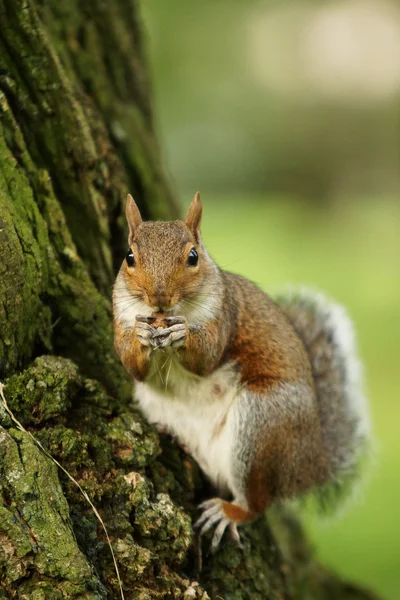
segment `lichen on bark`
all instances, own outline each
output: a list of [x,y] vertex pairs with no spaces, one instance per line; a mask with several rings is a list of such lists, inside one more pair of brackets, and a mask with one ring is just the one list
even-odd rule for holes
[[203,569],[199,573],[199,552],[192,525],[197,503],[211,492],[196,463],[169,438],[159,434],[145,422],[131,401],[131,386],[113,350],[110,296],[115,271],[125,253],[126,236],[123,206],[127,190],[133,192],[145,218],[176,218],[179,209],[167,182],[154,133],[149,86],[137,3],[133,0],[100,1],[0,0],[0,376],[10,408],[25,430],[19,430],[0,402],[0,598],[47,600],[120,598],[118,583],[105,533],[88,503],[74,483],[43,453],[27,432],[31,433],[86,491],[105,522],[120,571],[126,600],[223,598],[227,600],[264,599],[366,600],[373,596],[342,581],[318,564],[296,518],[280,506],[259,522],[242,530],[244,550],[234,547],[227,538],[216,556],[207,555],[208,538],[203,541]]
[[[158,436],[129,405],[111,398],[98,382],[84,378],[72,361],[53,356],[43,356],[36,359],[26,370],[7,379],[5,389],[8,405],[15,416],[68,471],[85,490],[100,509],[107,526],[122,575],[126,597],[133,598],[140,593],[152,598],[163,597],[166,581],[176,589],[174,597],[181,598],[189,584],[179,573],[192,539],[191,518],[172,501],[168,493],[176,488],[173,475],[157,460],[161,450]],[[60,597],[107,597],[107,592],[118,598],[118,587],[109,548],[90,507],[75,485],[61,473],[59,477],[55,466],[41,451],[27,434],[17,430],[4,409],[0,414],[1,487],[0,532],[3,542],[0,585],[12,594],[13,586],[18,582],[18,592],[55,585]],[[150,471],[159,471],[158,485],[151,483]],[[162,485],[163,475],[169,484]]]

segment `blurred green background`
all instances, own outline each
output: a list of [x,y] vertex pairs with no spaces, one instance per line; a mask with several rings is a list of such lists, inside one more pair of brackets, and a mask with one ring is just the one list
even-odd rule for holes
[[400,94],[400,4],[384,0],[301,1],[203,0],[200,4],[175,0],[148,0],[142,3],[143,19],[148,32],[148,50],[152,71],[156,117],[169,171],[173,175],[177,191],[186,204],[200,188],[204,205],[203,236],[212,255],[221,266],[249,277],[271,292],[288,284],[299,283],[320,289],[347,306],[357,328],[361,355],[365,361],[366,387],[371,401],[377,456],[364,491],[339,520],[307,524],[321,559],[334,569],[369,586],[392,600],[400,598],[400,403],[396,376],[399,368],[400,316],[400,141],[399,118]]

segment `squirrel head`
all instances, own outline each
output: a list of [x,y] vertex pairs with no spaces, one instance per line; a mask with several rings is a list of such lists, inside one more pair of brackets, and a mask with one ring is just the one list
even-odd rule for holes
[[129,250],[119,272],[124,278],[127,290],[130,294],[150,307],[156,312],[166,312],[173,309],[180,301],[194,298],[213,269],[213,264],[201,243],[200,232],[200,224],[202,213],[202,206],[199,193],[196,193],[190,205],[185,221],[143,221],[138,208],[132,196],[128,193],[126,208],[126,215],[129,228],[128,246]]

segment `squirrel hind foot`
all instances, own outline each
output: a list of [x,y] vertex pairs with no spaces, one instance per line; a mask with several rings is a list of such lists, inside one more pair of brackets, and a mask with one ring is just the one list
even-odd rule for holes
[[201,516],[194,525],[194,529],[198,530],[201,538],[206,532],[215,527],[210,549],[212,553],[216,552],[226,529],[229,531],[232,539],[240,549],[242,546],[237,526],[240,524],[254,520],[256,516],[233,502],[229,502],[218,498],[213,498],[200,504],[199,508],[203,511]]

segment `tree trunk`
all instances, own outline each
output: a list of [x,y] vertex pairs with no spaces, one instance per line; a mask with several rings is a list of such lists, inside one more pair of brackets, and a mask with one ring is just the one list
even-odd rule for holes
[[[132,192],[146,218],[175,218],[179,210],[164,175],[153,128],[150,93],[135,0],[68,0],[0,0],[0,377],[5,383],[5,396],[16,418],[68,471],[89,495],[105,522],[119,568],[125,599],[201,598],[250,599],[367,599],[373,596],[345,583],[316,563],[298,522],[284,507],[273,510],[268,519],[243,529],[244,551],[225,541],[216,557],[204,556],[202,571],[191,524],[196,504],[208,491],[197,465],[169,440],[152,430],[130,404],[130,384],[113,350],[110,299],[114,276],[127,247],[123,206],[127,191]],[[66,475],[58,469],[26,431],[21,431],[0,403],[0,599],[121,598],[116,572],[105,534],[86,498]]]

